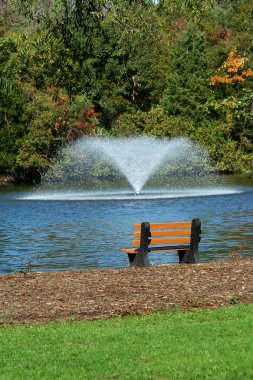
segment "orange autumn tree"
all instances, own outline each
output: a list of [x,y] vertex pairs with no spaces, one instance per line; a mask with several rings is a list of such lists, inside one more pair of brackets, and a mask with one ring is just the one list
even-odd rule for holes
[[221,75],[215,75],[211,77],[210,85],[215,86],[219,84],[228,84],[244,82],[248,77],[252,77],[253,75],[253,71],[244,68],[246,60],[246,58],[242,57],[239,56],[236,50],[232,50],[229,54],[228,59],[227,59],[219,70],[217,70],[221,72]]
[[234,111],[237,106],[238,102],[242,97],[245,91],[250,84],[250,80],[253,76],[253,71],[247,68],[247,58],[240,56],[236,50],[232,50],[229,54],[223,65],[218,69],[218,74],[211,77],[210,81],[210,85],[214,87],[216,94],[219,104],[218,108],[220,108],[224,114],[226,122],[231,123],[233,119],[233,115]]

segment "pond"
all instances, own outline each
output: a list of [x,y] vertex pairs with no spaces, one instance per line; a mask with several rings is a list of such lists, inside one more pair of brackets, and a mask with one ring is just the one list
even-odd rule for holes
[[[222,187],[208,191],[198,188],[193,191],[174,190],[168,194],[161,192],[157,192],[155,197],[147,190],[142,197],[126,192],[115,198],[109,194],[105,196],[83,195],[81,191],[41,193],[32,188],[10,185],[0,187],[0,274],[22,270],[29,264],[34,266],[33,270],[40,271],[46,271],[67,269],[100,268],[119,268],[128,266],[128,259],[126,254],[119,252],[121,248],[131,246],[133,226],[136,222],[147,221],[151,222],[182,221],[194,218],[200,218],[202,222],[202,239],[200,245],[200,256],[202,263],[223,258],[231,253],[238,252],[244,255],[252,255],[253,249],[253,179],[235,176],[228,176],[222,179]],[[178,262],[177,252],[173,253],[152,253],[150,257],[152,264],[174,263]]]

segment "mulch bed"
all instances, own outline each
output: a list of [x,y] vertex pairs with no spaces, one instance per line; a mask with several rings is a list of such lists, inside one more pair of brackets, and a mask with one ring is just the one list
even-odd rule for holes
[[31,323],[61,320],[65,319],[89,320],[134,314],[145,314],[159,309],[174,310],[179,308],[183,310],[201,308],[211,308],[238,303],[253,303],[253,258],[240,258],[236,256],[227,260],[191,265],[161,265],[143,268],[108,269],[104,270],[85,270],[63,271],[0,275],[0,323],[4,324],[6,321]]

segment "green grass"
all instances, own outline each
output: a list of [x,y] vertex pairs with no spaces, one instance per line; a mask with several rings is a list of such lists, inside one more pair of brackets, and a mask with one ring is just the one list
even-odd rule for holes
[[149,316],[139,316],[119,318],[89,322],[64,322],[45,324],[8,326],[0,328],[0,379],[14,380],[19,379],[75,379],[134,379],[193,379],[242,380],[253,379],[253,346],[252,342],[253,320],[253,305],[244,306],[238,305],[231,307],[205,311],[181,312],[153,314]]

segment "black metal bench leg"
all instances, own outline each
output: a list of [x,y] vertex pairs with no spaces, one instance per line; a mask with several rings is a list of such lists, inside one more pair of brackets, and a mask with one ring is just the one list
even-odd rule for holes
[[201,223],[200,219],[194,219],[192,220],[191,231],[191,237],[190,248],[191,249],[187,250],[178,251],[179,259],[179,263],[187,263],[191,264],[200,262],[200,260],[198,248],[200,239],[201,229]]
[[196,252],[188,250],[186,251],[178,251],[179,259],[179,263],[182,264],[191,264],[200,262],[199,253],[200,252]]
[[200,252],[189,251],[189,263],[191,264],[198,263],[200,262],[199,253]]
[[201,228],[201,223],[200,219],[194,219],[192,220],[191,233],[191,240],[189,252],[189,263],[196,263],[200,262],[200,260],[198,248],[200,240]]
[[179,259],[179,263],[181,264],[185,263],[189,263],[189,254],[188,252],[190,251],[184,250],[179,250],[178,253]]
[[130,266],[138,266],[143,267],[150,266],[149,257],[148,258],[148,253],[139,253],[137,254],[128,254],[129,262],[130,262]]
[[[150,235],[150,224],[147,222],[143,222],[141,225],[141,231],[140,244],[139,253],[135,254],[128,254],[128,255],[130,262],[130,266],[139,266],[143,267],[146,266],[150,266],[150,264],[148,256],[148,247]],[[133,256],[132,258],[129,256]]]

